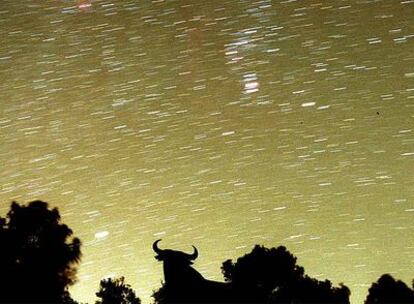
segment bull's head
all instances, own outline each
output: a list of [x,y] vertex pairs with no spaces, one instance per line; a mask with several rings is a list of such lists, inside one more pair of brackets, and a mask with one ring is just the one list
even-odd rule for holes
[[160,239],[153,243],[153,251],[158,254],[154,257],[158,260],[161,261],[169,261],[167,260],[178,262],[192,264],[192,261],[196,259],[198,256],[198,251],[196,247],[192,245],[193,249],[193,253],[191,254],[184,253],[184,252],[167,249],[161,249],[158,247],[158,243],[162,240]]

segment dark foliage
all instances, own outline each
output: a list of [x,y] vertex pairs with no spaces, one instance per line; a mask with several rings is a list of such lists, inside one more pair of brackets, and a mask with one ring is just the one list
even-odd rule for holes
[[350,289],[341,283],[339,287],[334,287],[329,280],[320,281],[305,275],[305,276],[279,288],[277,287],[271,294],[269,303],[335,303],[345,304],[349,303]]
[[256,286],[262,288],[265,292],[269,293],[278,286],[282,286],[303,276],[304,273],[304,269],[296,264],[296,259],[285,247],[281,246],[277,248],[273,248],[269,249],[262,246],[256,245],[251,252],[242,257],[238,258],[236,263],[234,263],[230,260],[225,261],[222,266],[222,271],[226,281],[231,282],[237,286]]
[[383,274],[378,280],[378,281],[373,283],[369,289],[368,295],[365,301],[365,304],[395,303],[403,304],[410,303],[414,303],[414,290],[409,287],[403,282],[399,280],[395,280],[392,276],[388,274]]
[[252,302],[283,303],[349,303],[350,289],[342,284],[340,287],[333,287],[330,281],[319,281],[304,275],[304,269],[296,264],[297,258],[290,253],[284,246],[269,249],[262,246],[256,245],[251,252],[240,258],[234,263],[230,260],[225,261],[222,266],[222,271],[226,280],[234,285],[235,289],[239,291],[251,294],[253,290],[256,298],[251,298]]
[[153,290],[152,299],[153,297],[154,301],[153,303],[159,304],[163,304],[168,303],[168,296],[166,293],[165,283],[163,282],[162,281],[162,286],[157,290]]
[[66,289],[76,281],[76,268],[80,260],[80,240],[72,237],[72,230],[60,222],[61,218],[57,209],[49,209],[47,203],[40,201],[34,201],[23,207],[14,201],[5,219],[0,217],[0,267],[2,274],[0,278],[0,302],[7,303],[17,302],[68,303],[72,301]]
[[101,280],[100,285],[100,290],[95,294],[101,300],[96,301],[96,304],[140,304],[141,302],[139,298],[138,298],[133,290],[129,285],[124,283],[124,277],[119,278],[114,279],[110,278]]
[[61,303],[64,304],[87,304],[85,303],[80,303],[73,299],[68,291],[65,291],[62,297],[62,299]]

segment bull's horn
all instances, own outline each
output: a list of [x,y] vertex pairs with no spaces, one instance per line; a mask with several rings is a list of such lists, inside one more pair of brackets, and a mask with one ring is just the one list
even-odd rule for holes
[[162,240],[160,239],[159,239],[154,242],[152,247],[155,253],[160,254],[164,251],[160,249],[157,244]]
[[193,254],[189,255],[189,256],[191,260],[195,260],[198,256],[198,251],[196,247],[194,246],[192,246],[194,250]]

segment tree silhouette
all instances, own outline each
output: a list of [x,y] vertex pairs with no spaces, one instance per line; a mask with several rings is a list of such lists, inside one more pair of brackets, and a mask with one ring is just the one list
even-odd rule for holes
[[130,286],[124,282],[124,277],[123,277],[113,279],[111,278],[101,280],[100,285],[100,290],[95,295],[101,299],[97,301],[96,300],[96,304],[138,304],[142,303]]
[[167,290],[164,282],[162,282],[162,286],[157,290],[153,290],[152,298],[154,299],[154,303],[157,304],[165,304],[169,302],[167,292],[168,294],[168,290]]
[[403,304],[410,303],[414,303],[414,281],[413,284],[413,289],[409,288],[405,283],[399,280],[396,281],[392,276],[388,274],[383,274],[378,280],[378,281],[373,283],[369,289],[369,292],[365,301],[365,304],[395,303]]
[[238,258],[236,263],[234,263],[230,260],[225,261],[222,266],[222,271],[226,281],[231,282],[238,286],[256,286],[262,288],[265,292],[269,293],[278,286],[282,286],[304,275],[304,269],[296,264],[296,258],[285,247],[281,246],[277,248],[273,248],[269,249],[262,246],[256,245],[250,253]]
[[255,302],[261,302],[276,303],[349,303],[350,289],[342,284],[340,287],[333,287],[330,281],[319,281],[304,275],[304,268],[296,264],[297,258],[293,255],[283,246],[269,249],[263,246],[256,245],[251,252],[237,259],[236,264],[229,260],[225,261],[222,266],[222,271],[226,281],[231,282],[237,290],[249,293],[255,290],[255,296],[260,298],[250,299]]
[[334,287],[329,280],[319,281],[306,275],[281,288],[276,288],[271,294],[269,302],[272,303],[337,303],[349,304],[350,289],[341,283],[339,287]]
[[0,281],[0,302],[19,302],[66,303],[71,301],[67,288],[76,281],[76,268],[80,260],[81,253],[80,248],[81,244],[79,238],[72,238],[72,230],[60,222],[61,218],[57,209],[49,209],[47,203],[42,201],[34,201],[23,207],[14,201],[11,205],[10,210],[5,218],[0,218],[0,268],[1,272]]
[[65,291],[62,297],[62,299],[61,303],[64,304],[82,304],[84,303],[80,303],[73,299],[68,291]]

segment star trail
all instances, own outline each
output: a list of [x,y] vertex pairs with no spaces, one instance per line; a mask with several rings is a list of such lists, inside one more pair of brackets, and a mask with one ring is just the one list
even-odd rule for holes
[[194,243],[201,253],[194,266],[208,278],[222,281],[220,266],[224,260],[246,254],[256,243],[271,247],[285,244],[311,276],[350,286],[352,303],[362,303],[372,282],[387,271],[408,283],[413,279],[414,233],[414,1],[384,0],[256,0],[111,0],[56,0],[52,1],[2,0],[0,4],[0,211],[3,216],[14,199],[22,203],[40,198],[59,208],[64,221],[82,241],[83,259],[78,272],[79,282],[70,290],[75,300],[93,302],[101,277],[125,276],[144,303],[149,303],[151,293],[161,285],[163,267],[155,259],[151,247],[154,240],[163,238],[163,246],[189,251]]

